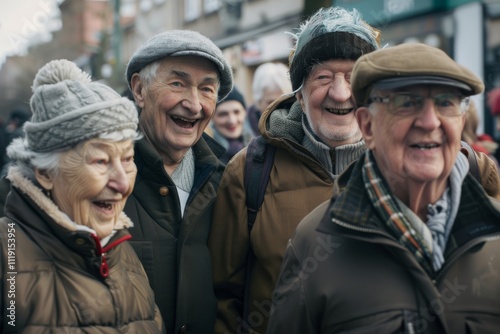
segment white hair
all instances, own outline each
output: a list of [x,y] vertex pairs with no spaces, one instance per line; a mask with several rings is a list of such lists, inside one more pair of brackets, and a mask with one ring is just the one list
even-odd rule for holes
[[[73,146],[63,150],[51,152],[35,152],[24,149],[26,151],[23,154],[24,159],[20,160],[16,160],[16,166],[21,174],[22,175],[32,181],[36,182],[35,173],[35,169],[44,170],[53,175],[57,175],[59,164],[60,164],[62,155],[66,152],[74,148]],[[116,131],[109,133],[103,133],[96,137],[96,138],[108,140],[112,142],[118,142],[131,139],[134,141],[138,140],[143,137],[140,133],[131,129],[124,129],[122,130]],[[20,156],[18,151],[23,149],[19,145],[26,146],[20,137],[18,140],[7,148],[7,153],[10,157],[15,149],[16,151],[16,157]]]
[[263,97],[264,91],[267,89],[273,90],[276,89],[280,89],[283,93],[283,94],[292,92],[292,87],[289,75],[287,66],[281,63],[266,62],[260,65],[256,70],[254,74],[252,87],[253,91],[253,96],[255,101],[260,101]]

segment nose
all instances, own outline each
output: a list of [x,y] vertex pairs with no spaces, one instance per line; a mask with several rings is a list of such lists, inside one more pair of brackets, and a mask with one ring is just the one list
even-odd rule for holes
[[234,113],[230,113],[228,117],[228,122],[226,122],[230,125],[234,125],[237,124],[237,118],[235,114]]
[[429,99],[425,99],[423,106],[422,104],[422,109],[418,115],[415,121],[415,126],[417,126],[427,130],[432,130],[439,127],[441,122],[438,116],[438,112],[434,103],[433,99],[427,98]]
[[130,182],[126,172],[121,162],[116,164],[115,163],[110,173],[108,184],[108,187],[119,193],[123,195],[127,193],[130,187]]
[[182,101],[181,104],[184,108],[188,109],[191,113],[195,114],[199,113],[202,109],[202,107],[198,93],[197,88],[192,88],[194,89],[187,89],[185,93]]
[[336,75],[331,85],[329,90],[329,94],[330,98],[339,103],[344,102],[350,99],[351,97],[351,87],[349,82],[345,79],[344,75]]

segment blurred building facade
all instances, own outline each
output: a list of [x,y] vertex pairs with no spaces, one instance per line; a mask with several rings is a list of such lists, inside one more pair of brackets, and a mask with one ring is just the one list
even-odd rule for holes
[[[62,29],[54,34],[52,41],[31,48],[26,56],[9,57],[0,70],[0,115],[5,115],[16,105],[22,104],[27,105],[32,81],[38,68],[51,59],[66,58],[74,61],[83,69],[91,73],[93,78],[102,80],[121,92],[126,86],[123,73],[128,60],[136,49],[150,37],[165,30],[176,29],[189,29],[199,31],[213,40],[223,51],[233,68],[236,84],[244,94],[248,102],[252,104],[251,83],[256,67],[264,62],[271,61],[287,63],[292,44],[289,33],[298,27],[301,21],[319,8],[334,5],[350,8],[357,8],[362,14],[364,19],[382,31],[382,45],[393,45],[410,41],[420,41],[440,48],[484,79],[487,91],[500,85],[500,0],[161,0],[65,0],[59,6],[61,13]],[[492,134],[494,126],[482,96],[475,99],[481,118],[480,130]]]

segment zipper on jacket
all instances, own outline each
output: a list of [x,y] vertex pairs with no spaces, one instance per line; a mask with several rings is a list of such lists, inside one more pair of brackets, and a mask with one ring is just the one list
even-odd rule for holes
[[454,263],[455,262],[471,249],[482,242],[500,240],[500,236],[497,232],[497,235],[491,236],[480,237],[469,241],[452,255],[452,256],[449,260],[445,262],[444,266],[436,273],[434,280],[435,282],[439,282],[439,281]]
[[128,234],[110,243],[103,248],[101,245],[100,240],[96,235],[92,234],[91,235],[94,240],[96,247],[96,253],[100,258],[100,262],[99,271],[102,278],[107,278],[109,275],[109,269],[106,258],[106,253],[114,247],[123,242],[132,238],[131,234]]

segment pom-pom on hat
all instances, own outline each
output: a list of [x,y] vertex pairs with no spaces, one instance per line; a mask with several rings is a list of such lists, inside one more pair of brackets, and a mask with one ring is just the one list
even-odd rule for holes
[[220,87],[218,93],[218,100],[222,100],[231,90],[233,85],[232,71],[229,64],[223,55],[221,50],[208,38],[198,32],[187,30],[173,30],[164,32],[152,37],[141,46],[132,56],[127,66],[126,73],[126,78],[130,87],[132,75],[141,71],[144,67],[153,62],[169,56],[197,56],[205,58],[213,62],[218,68],[220,79]]
[[305,77],[309,72],[313,64],[331,59],[345,59],[356,60],[362,55],[378,49],[380,40],[380,31],[372,27],[362,20],[358,11],[354,9],[351,12],[339,7],[320,8],[309,20],[301,24],[296,34],[290,33],[295,40],[295,48],[291,53],[289,57],[290,76],[293,90],[297,91],[301,86]]
[[31,120],[25,123],[24,128],[26,138],[25,143],[27,149],[36,152],[49,152],[62,150],[84,140],[97,137],[101,134],[113,132],[126,129],[137,130],[138,114],[133,102],[122,96],[106,85],[91,81],[89,75],[81,70],[73,63],[67,60],[62,59],[49,62],[38,71],[32,86],[33,94],[30,101],[32,116]]

